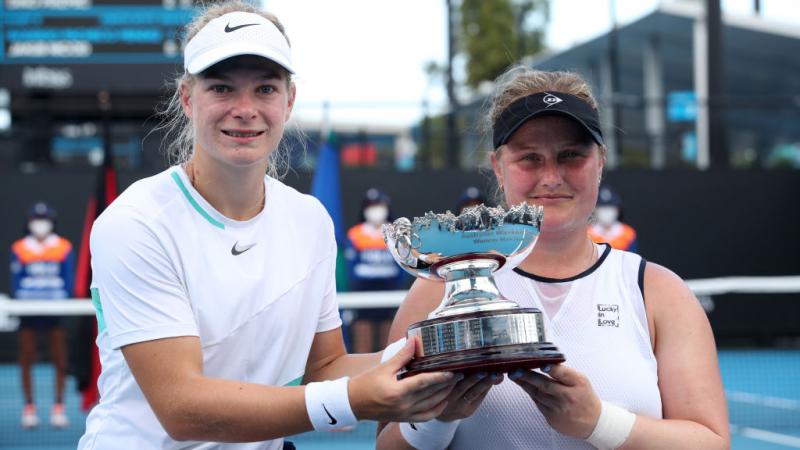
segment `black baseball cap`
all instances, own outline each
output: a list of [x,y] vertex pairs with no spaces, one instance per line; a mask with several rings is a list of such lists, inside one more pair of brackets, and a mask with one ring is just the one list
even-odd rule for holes
[[590,104],[578,97],[571,94],[560,92],[538,92],[516,100],[503,111],[493,127],[493,144],[495,149],[507,143],[510,138],[524,123],[533,118],[544,115],[560,115],[568,117],[580,124],[598,145],[604,145],[604,142],[597,112]]
[[32,205],[29,209],[27,214],[28,220],[39,219],[48,219],[52,221],[56,218],[57,214],[55,209],[51,206],[43,201],[39,201]]
[[620,207],[622,202],[621,198],[615,190],[608,186],[601,186],[598,192],[597,206],[613,206]]

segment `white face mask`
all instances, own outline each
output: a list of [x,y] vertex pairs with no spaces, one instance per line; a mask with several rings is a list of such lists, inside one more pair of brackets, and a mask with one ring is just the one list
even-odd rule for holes
[[379,225],[383,224],[387,221],[388,217],[388,207],[381,205],[368,206],[364,211],[364,215],[367,222],[374,225]]
[[605,226],[610,226],[617,222],[618,217],[619,213],[618,208],[613,206],[601,206],[596,208],[595,215],[599,224]]
[[46,237],[51,233],[53,229],[53,224],[51,220],[45,219],[34,219],[29,222],[28,228],[31,234],[38,239],[42,239]]

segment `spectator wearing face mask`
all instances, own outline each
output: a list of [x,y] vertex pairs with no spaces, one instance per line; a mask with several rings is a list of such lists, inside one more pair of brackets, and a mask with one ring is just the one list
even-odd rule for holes
[[[69,298],[73,295],[74,265],[73,246],[69,241],[54,232],[56,213],[52,207],[43,202],[36,202],[29,211],[27,218],[28,235],[14,242],[11,248],[11,261],[12,295],[15,299],[26,300],[53,300]],[[19,359],[23,392],[25,401],[21,421],[22,428],[32,428],[40,425],[33,396],[31,369],[36,357],[37,332],[47,332],[50,348],[50,356],[56,372],[55,400],[51,408],[50,419],[51,426],[61,428],[67,427],[69,423],[65,413],[63,400],[66,366],[65,334],[58,317],[50,316],[25,316],[20,319],[19,332]]]
[[594,214],[595,219],[589,227],[589,235],[594,242],[599,243],[606,243],[610,244],[612,248],[633,252],[637,251],[636,231],[629,225],[621,222],[621,212],[622,204],[620,196],[611,188],[607,186],[602,186],[599,191],[597,203]]
[[[397,290],[407,288],[408,278],[395,261],[387,249],[383,237],[382,226],[391,220],[390,207],[390,198],[383,192],[376,188],[370,188],[366,192],[361,204],[361,222],[348,230],[346,256],[348,263],[349,287],[351,291],[370,291]],[[384,308],[362,308],[355,311],[351,328],[353,337],[352,342],[354,352],[369,352],[385,344],[393,314],[392,310]],[[374,336],[377,327],[378,336]]]

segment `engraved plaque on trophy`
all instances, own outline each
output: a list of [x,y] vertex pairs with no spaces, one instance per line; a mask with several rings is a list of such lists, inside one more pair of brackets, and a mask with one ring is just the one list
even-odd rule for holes
[[500,294],[493,278],[494,273],[513,269],[523,261],[533,249],[537,239],[543,214],[543,208],[522,203],[507,210],[480,205],[467,209],[457,217],[451,213],[439,214],[428,212],[423,218],[400,218],[382,228],[387,246],[400,267],[415,276],[445,282],[445,294],[440,305],[423,321],[412,324],[406,333],[409,339],[419,339],[422,345],[402,376],[428,371],[487,371],[508,372],[518,368],[534,368],[565,361],[564,357],[553,344],[546,340],[541,310],[534,308],[524,308]]

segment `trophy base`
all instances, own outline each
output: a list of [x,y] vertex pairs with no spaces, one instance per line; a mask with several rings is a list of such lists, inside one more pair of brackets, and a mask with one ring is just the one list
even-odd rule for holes
[[449,371],[466,373],[481,372],[489,372],[508,373],[520,368],[525,369],[533,369],[540,368],[546,365],[564,362],[565,358],[552,343],[546,342],[539,343],[517,344],[495,347],[451,352],[443,355],[416,358],[407,366],[405,371],[400,373],[399,378],[403,378],[424,372],[437,371]]
[[551,343],[545,340],[541,311],[535,308],[513,308],[475,312],[438,317],[413,324],[409,327],[408,338],[421,340],[421,348],[401,376],[405,377],[419,372],[442,371],[475,372],[480,371],[510,372],[518,368],[538,368],[546,365],[565,361],[564,355]]

